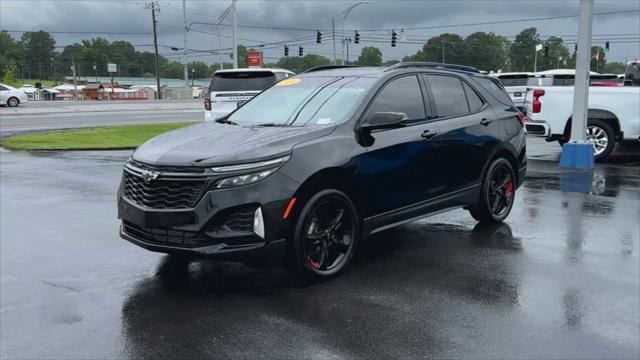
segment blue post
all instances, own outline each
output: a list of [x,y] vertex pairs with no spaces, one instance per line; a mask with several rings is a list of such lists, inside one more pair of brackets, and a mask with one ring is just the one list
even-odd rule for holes
[[594,148],[592,144],[586,143],[566,143],[563,147],[560,159],[560,167],[563,168],[586,169],[594,169]]

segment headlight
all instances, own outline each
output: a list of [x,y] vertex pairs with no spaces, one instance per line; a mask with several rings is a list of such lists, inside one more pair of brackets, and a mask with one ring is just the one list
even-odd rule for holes
[[289,155],[269,160],[259,162],[244,164],[215,167],[210,168],[215,172],[221,173],[238,171],[251,170],[263,168],[278,167],[282,166],[285,162],[289,160],[290,156]]
[[250,174],[241,175],[233,177],[223,179],[218,181],[215,186],[217,188],[226,188],[246,185],[254,183],[261,180],[265,178],[277,170],[277,168],[273,168],[266,170]]
[[223,166],[211,168],[215,173],[221,173],[243,171],[254,171],[252,173],[239,175],[219,180],[215,185],[215,188],[225,188],[241,186],[251,184],[259,181],[270,175],[283,165],[291,157],[287,155],[282,157],[264,161],[246,164]]

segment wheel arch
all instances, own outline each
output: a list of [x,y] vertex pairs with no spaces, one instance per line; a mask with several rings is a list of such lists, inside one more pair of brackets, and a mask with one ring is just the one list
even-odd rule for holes
[[[612,112],[608,110],[593,108],[595,109],[588,109],[587,119],[597,119],[602,120],[606,122],[611,125],[615,133],[616,139],[617,141],[620,137],[621,129],[619,120],[617,116]],[[568,140],[571,134],[571,130],[572,116],[570,116],[567,121],[564,129],[563,136]]]
[[489,159],[485,164],[483,169],[481,178],[481,182],[484,181],[487,172],[490,166],[496,159],[501,158],[505,158],[511,165],[513,169],[515,175],[516,181],[519,185],[521,179],[519,179],[519,169],[517,157],[515,151],[509,143],[509,146],[503,145],[499,146],[494,150]]

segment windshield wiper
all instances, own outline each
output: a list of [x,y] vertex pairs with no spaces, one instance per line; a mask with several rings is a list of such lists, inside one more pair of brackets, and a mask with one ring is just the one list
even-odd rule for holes
[[290,125],[275,123],[260,123],[262,124],[257,124],[253,126],[260,127],[285,127]]
[[232,121],[222,118],[223,119],[216,119],[215,121],[219,123],[234,125],[238,125],[238,124]]

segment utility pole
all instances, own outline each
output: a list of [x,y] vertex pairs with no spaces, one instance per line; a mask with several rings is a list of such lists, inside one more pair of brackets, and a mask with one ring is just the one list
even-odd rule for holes
[[162,97],[161,92],[160,81],[159,64],[159,60],[157,38],[157,29],[156,12],[160,12],[159,4],[156,2],[151,2],[146,4],[147,8],[151,9],[152,14],[153,34],[154,45],[155,57],[155,64],[156,86],[157,86],[156,93],[156,99],[160,100]]
[[74,87],[74,99],[76,99],[77,95],[77,86],[76,73],[76,69],[75,62],[72,58],[72,64],[71,68],[72,72]]
[[441,34],[442,51],[442,62],[444,65],[445,61],[445,50],[444,39]]
[[223,63],[221,50],[222,48],[221,25],[225,18],[231,10],[233,6],[233,4],[228,7],[223,12],[218,18],[217,28],[218,36],[218,60],[221,71],[223,68]]
[[185,86],[186,88],[188,85],[188,79],[187,58],[187,33],[188,29],[186,21],[186,0],[182,0],[183,6],[183,13],[184,35],[183,57],[184,74]]
[[333,63],[335,66],[336,62],[336,48],[335,29],[335,19],[336,18],[332,17],[332,34],[333,52]]
[[232,0],[233,22],[233,51],[234,69],[238,69],[238,58],[237,25],[237,0]]

